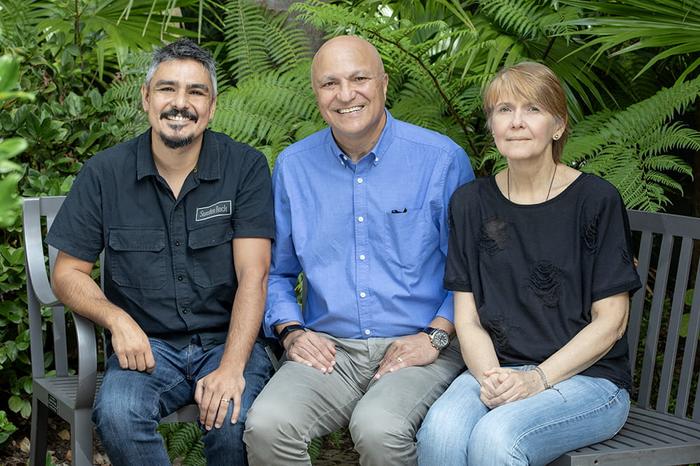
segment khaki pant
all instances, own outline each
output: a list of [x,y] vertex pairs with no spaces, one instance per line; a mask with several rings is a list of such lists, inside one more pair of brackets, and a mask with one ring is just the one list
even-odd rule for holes
[[387,348],[397,338],[380,338],[365,340],[335,338],[324,334],[334,342],[336,346],[336,362],[333,372],[325,374],[318,370],[292,361],[286,361],[258,396],[248,414],[244,439],[247,446],[249,464],[253,466],[310,465],[307,447],[310,440],[348,426],[362,465],[416,465],[415,435],[430,406],[465,367],[456,338],[435,362],[427,366],[409,367],[385,375],[377,382],[373,377]]

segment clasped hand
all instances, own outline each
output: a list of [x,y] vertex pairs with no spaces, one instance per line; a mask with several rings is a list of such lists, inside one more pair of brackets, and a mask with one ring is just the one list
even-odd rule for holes
[[506,368],[496,367],[484,372],[481,382],[480,398],[483,403],[491,409],[518,400],[527,398],[536,394],[544,390],[544,386],[538,374],[534,371],[520,371]]

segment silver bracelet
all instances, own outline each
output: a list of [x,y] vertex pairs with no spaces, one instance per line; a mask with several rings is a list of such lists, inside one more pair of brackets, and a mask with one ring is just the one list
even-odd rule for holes
[[543,371],[539,366],[535,366],[533,371],[537,372],[540,377],[545,389],[551,389],[552,387],[548,382],[546,376]]

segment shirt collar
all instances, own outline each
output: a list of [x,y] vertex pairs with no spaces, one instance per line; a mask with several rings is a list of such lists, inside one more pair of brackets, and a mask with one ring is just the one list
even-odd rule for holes
[[[209,130],[205,130],[202,145],[197,164],[194,170],[200,180],[216,180],[221,177],[219,148],[214,137],[212,137]],[[148,176],[155,176],[158,174],[152,154],[151,149],[151,144],[152,130],[150,129],[138,137],[137,146],[137,181]]]
[[[386,118],[386,122],[381,134],[377,142],[371,151],[367,155],[375,166],[379,164],[391,143],[393,139],[394,131],[394,120],[390,112],[385,109]],[[332,135],[332,131],[329,127],[329,142],[331,152],[336,156],[343,167],[347,166],[348,163],[352,163],[351,159],[348,157],[338,145],[335,139]]]

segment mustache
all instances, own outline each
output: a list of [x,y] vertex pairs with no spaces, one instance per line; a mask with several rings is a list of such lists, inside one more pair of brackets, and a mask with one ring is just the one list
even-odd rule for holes
[[196,115],[186,109],[173,108],[173,109],[163,112],[162,111],[160,115],[160,119],[172,118],[180,116],[196,122],[198,119]]

